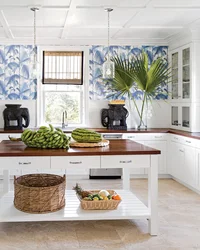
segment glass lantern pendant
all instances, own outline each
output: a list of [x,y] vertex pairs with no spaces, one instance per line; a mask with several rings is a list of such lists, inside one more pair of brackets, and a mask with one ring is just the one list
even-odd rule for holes
[[106,79],[113,79],[115,76],[115,67],[114,62],[110,61],[110,59],[108,60],[105,62],[104,61],[103,68],[103,78]]
[[109,35],[110,37],[109,32],[110,25],[109,14],[110,12],[114,10],[110,8],[106,8],[105,11],[107,11],[108,15],[108,57],[106,61],[104,62],[103,67],[103,78],[106,79],[113,79],[115,76],[115,66],[114,61],[113,63],[110,59],[109,52],[110,45],[109,47]]

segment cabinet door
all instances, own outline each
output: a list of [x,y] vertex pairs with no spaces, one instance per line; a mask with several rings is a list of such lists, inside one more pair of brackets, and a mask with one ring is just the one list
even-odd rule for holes
[[199,191],[200,189],[200,149],[196,149],[195,152],[196,150],[195,155],[195,169],[196,183],[196,187]]
[[150,147],[157,149],[161,151],[161,153],[158,157],[158,173],[161,174],[167,174],[166,162],[167,158],[166,160],[167,146],[167,142],[165,141],[145,141],[144,144]]
[[[129,139],[139,143],[144,144],[144,142],[140,140],[141,138],[141,134],[137,133],[132,134],[128,133],[127,134],[123,134],[123,139]],[[130,170],[130,174],[135,175],[144,175],[145,171],[145,169],[141,168],[131,168]]]
[[183,181],[187,184],[193,187],[195,187],[196,178],[195,177],[195,148],[193,147],[188,146],[184,146],[184,172]]
[[171,62],[172,72],[172,83],[171,88],[172,98],[173,100],[177,100],[180,96],[180,91],[179,86],[180,88],[179,79],[179,73],[180,75],[179,68],[179,52],[177,51],[173,53],[172,54]]
[[181,71],[181,89],[182,91],[181,96],[183,100],[189,100],[190,98],[190,88],[191,82],[190,75],[190,47],[186,47],[182,49],[181,54],[181,59],[182,57],[181,63],[182,67]]
[[178,143],[171,141],[169,144],[169,159],[168,172],[173,176],[178,179],[183,180],[184,172],[184,156],[185,158],[184,151],[184,146]]

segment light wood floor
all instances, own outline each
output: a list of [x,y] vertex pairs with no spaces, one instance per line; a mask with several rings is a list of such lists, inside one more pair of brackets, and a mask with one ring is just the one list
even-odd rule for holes
[[[158,250],[181,250],[200,249],[200,196],[178,183],[172,180],[167,179],[165,180],[159,180],[159,212],[160,230],[158,236],[151,237],[147,231],[147,221],[143,220],[98,221],[62,222],[53,222],[11,223],[0,223],[0,250],[66,250],[81,249],[88,250],[101,249]],[[118,180],[109,180],[105,181],[93,180],[83,180],[78,180],[83,188],[118,189],[122,188],[122,183]],[[131,181],[131,190],[141,199],[146,203],[147,199],[147,180],[139,179]],[[67,182],[67,188],[71,189],[76,182],[74,178]]]

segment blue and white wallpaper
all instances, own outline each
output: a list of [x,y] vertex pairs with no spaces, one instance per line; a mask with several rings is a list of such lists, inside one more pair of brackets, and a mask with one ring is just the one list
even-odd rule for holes
[[0,100],[35,100],[37,97],[37,79],[33,79],[31,78],[33,59],[34,47],[31,45],[10,45],[8,46],[0,45]]
[[[109,83],[105,84],[102,79],[102,66],[108,53],[108,47],[100,46],[92,46],[90,49],[90,54],[89,69],[90,73],[89,86],[89,98],[92,100],[108,100],[112,97],[106,97],[112,94],[109,85]],[[109,52],[111,57],[116,55],[116,54],[120,55],[123,59],[128,59],[134,55],[139,55],[144,49],[147,53],[149,58],[150,65],[153,60],[159,57],[163,57],[168,62],[168,46],[143,46],[139,47],[127,46],[109,46]],[[164,99],[168,99],[168,87],[166,83],[162,83],[158,90],[159,93],[153,98],[157,100]],[[141,99],[142,92],[133,88],[132,93],[133,97],[137,100],[137,99]]]

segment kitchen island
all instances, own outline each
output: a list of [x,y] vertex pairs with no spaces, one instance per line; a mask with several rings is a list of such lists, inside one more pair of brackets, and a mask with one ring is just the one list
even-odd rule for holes
[[[157,236],[158,230],[157,198],[158,192],[158,157],[160,151],[129,140],[110,140],[110,146],[93,148],[70,148],[69,150],[57,149],[45,149],[29,148],[25,146],[23,142],[2,141],[0,144],[0,170],[3,174],[3,192],[0,198],[0,222],[42,221],[58,221],[81,220],[107,220],[130,219],[149,219],[149,233]],[[28,172],[53,172],[59,169],[63,169],[67,172],[71,168],[123,168],[123,189],[115,191],[121,196],[122,201],[116,210],[82,210],[74,191],[70,190],[66,190],[66,205],[64,209],[53,213],[43,214],[30,214],[19,211],[14,207],[13,202],[14,195],[9,186],[10,180],[10,173],[18,175]],[[129,172],[130,168],[144,168],[148,169],[148,205],[143,204],[129,189],[130,185],[130,176]]]

